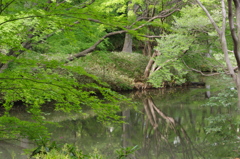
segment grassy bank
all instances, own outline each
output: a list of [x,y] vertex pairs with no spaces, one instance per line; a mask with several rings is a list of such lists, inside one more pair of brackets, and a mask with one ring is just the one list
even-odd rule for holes
[[[150,58],[138,53],[111,52],[103,51],[94,52],[85,56],[70,62],[67,65],[73,66],[75,68],[84,68],[87,72],[96,76],[102,81],[106,83],[111,89],[119,91],[124,90],[131,90],[135,88],[142,88],[143,83],[142,82],[144,72]],[[159,85],[159,87],[170,87],[179,86],[185,82],[178,84],[172,75],[178,78],[183,79],[186,83],[190,81],[197,82],[199,81],[195,79],[196,73],[192,72],[189,68],[181,68],[186,71],[188,71],[186,75],[178,77],[179,72],[175,68],[170,66],[169,68],[170,72],[169,73],[171,78],[164,78],[164,70],[158,73],[160,77],[157,76],[157,80],[154,81],[160,80],[165,85]],[[70,55],[69,54],[57,53],[52,54],[50,53],[46,54],[33,53],[24,55],[31,59],[48,60],[53,60],[65,62]],[[80,76],[78,78],[79,82],[84,83],[91,83],[93,79]],[[208,70],[214,69],[212,65],[210,65],[214,62],[205,62],[206,68]],[[197,68],[200,70],[204,70],[206,69],[196,66],[192,66],[190,62],[190,67]]]
[[[134,80],[142,78],[145,68],[148,62],[149,58],[139,53],[134,53],[114,52],[95,52],[83,57],[75,60],[67,64],[76,67],[83,67],[87,72],[96,76],[102,81],[107,83],[113,90],[130,90],[134,88]],[[43,58],[47,58],[49,60],[65,61],[69,55],[63,54],[58,54],[42,55]],[[83,82],[92,82],[85,78],[83,79],[78,79]]]
[[79,66],[80,66],[84,68],[87,72],[95,75],[108,84],[112,89],[117,90],[128,90],[133,88],[134,86],[134,80],[136,79],[140,79],[143,75],[144,71],[149,59],[145,56],[141,54],[137,53],[109,52],[98,52],[89,55],[85,57],[79,59],[70,64],[72,65]]

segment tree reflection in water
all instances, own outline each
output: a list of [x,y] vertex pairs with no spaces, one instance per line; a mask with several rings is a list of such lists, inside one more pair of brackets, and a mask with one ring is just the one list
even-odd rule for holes
[[[183,107],[181,101],[177,100],[171,103],[169,99],[164,99],[160,103],[159,101],[163,99],[152,98],[151,95],[142,95],[140,98],[143,104],[143,108],[141,113],[128,110],[123,112],[122,115],[126,117],[125,120],[129,123],[123,125],[123,147],[138,145],[142,148],[137,151],[133,158],[143,159],[147,158],[156,159],[177,159],[210,158],[233,157],[237,156],[234,151],[237,147],[236,140],[232,141],[226,141],[222,138],[221,143],[216,141],[220,139],[215,137],[215,135],[207,134],[205,129],[208,124],[206,118],[213,115],[218,115],[226,111],[222,108],[210,108],[202,107],[200,103],[194,104],[188,100],[189,95],[183,96],[182,100],[186,104]],[[202,101],[206,99],[204,90],[201,97],[197,96],[195,100]],[[232,121],[225,124],[233,124]],[[153,103],[155,99],[157,104]],[[172,96],[172,100],[174,100],[174,96]]]
[[[225,131],[219,131],[214,134],[207,133],[205,128],[210,126],[206,119],[211,116],[227,115],[225,113],[231,113],[235,110],[231,108],[215,107],[202,107],[206,100],[211,100],[205,97],[206,88],[201,89],[188,89],[172,90],[174,89],[164,90],[150,91],[138,94],[133,99],[138,105],[138,110],[130,109],[126,109],[121,112],[126,123],[122,125],[117,124],[107,125],[97,121],[97,117],[93,113],[89,112],[90,116],[82,116],[78,114],[66,114],[59,112],[52,112],[45,116],[46,120],[58,123],[61,127],[50,124],[48,129],[51,131],[53,140],[61,144],[70,143],[75,145],[85,153],[90,153],[97,151],[107,159],[117,158],[115,151],[121,147],[130,147],[138,145],[140,149],[134,154],[128,157],[132,159],[179,159],[208,158],[212,159],[217,158],[238,158],[238,148],[239,144],[236,138],[239,132],[234,130],[240,127],[232,120],[225,121],[221,126],[225,126]],[[11,112],[12,115],[22,119],[27,120],[28,114],[25,112],[20,112]],[[228,126],[231,125],[231,132]],[[127,94],[129,97],[133,94]],[[230,116],[230,119],[235,119]],[[214,128],[214,124],[211,128]],[[12,149],[13,145],[9,150]]]
[[[181,153],[182,158],[188,159],[189,158],[195,158],[197,154],[197,156],[203,156],[199,150],[192,144],[191,140],[186,132],[182,126],[178,122],[174,120],[174,118],[169,116],[164,113],[156,106],[151,98],[145,98],[143,101],[144,108],[143,112],[145,117],[144,118],[143,127],[144,137],[141,151],[139,151],[139,155],[142,156],[147,152],[155,153],[154,157],[160,158],[164,158],[168,156],[170,158],[175,158],[179,157],[179,153]],[[154,147],[151,147],[151,142],[155,142]]]

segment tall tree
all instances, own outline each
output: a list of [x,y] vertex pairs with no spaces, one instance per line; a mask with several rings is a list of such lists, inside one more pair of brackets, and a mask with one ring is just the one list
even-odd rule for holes
[[[238,105],[240,108],[240,1],[238,0],[228,0],[228,4],[226,8],[225,1],[221,0],[222,16],[222,24],[221,28],[219,27],[214,19],[211,15],[209,11],[203,4],[200,0],[196,0],[200,7],[204,10],[208,17],[218,34],[219,39],[222,47],[222,50],[224,54],[226,64],[229,71],[237,87],[238,93]],[[235,74],[233,65],[232,64],[229,57],[229,53],[228,46],[226,38],[226,25],[227,17],[228,19],[231,32],[231,36],[233,41],[234,48],[233,52],[234,52],[236,62],[238,67],[238,71],[237,74]],[[228,18],[227,16],[227,9],[228,10]],[[206,2],[208,1],[204,1],[202,2]]]
[[[127,3],[127,14],[128,20],[133,23],[129,26],[126,27],[130,30],[134,23],[141,22],[139,23],[144,23],[152,18],[154,19],[151,21],[141,33],[144,34],[145,37],[149,38],[154,39],[154,37],[159,37],[158,35],[162,33],[162,32],[158,30],[162,30],[163,26],[164,26],[163,23],[166,18],[170,16],[177,11],[179,11],[183,4],[182,2],[173,0],[160,0],[162,1],[154,0],[132,0]],[[128,33],[125,33],[124,45],[122,51],[125,52],[132,52],[133,42],[133,37],[135,36]],[[150,47],[154,47],[152,46],[147,45],[143,47],[148,47],[148,48],[149,49],[144,49],[147,50],[151,52],[151,51]],[[158,32],[154,31],[154,28],[157,28]],[[145,39],[145,40],[149,42],[150,41]]]

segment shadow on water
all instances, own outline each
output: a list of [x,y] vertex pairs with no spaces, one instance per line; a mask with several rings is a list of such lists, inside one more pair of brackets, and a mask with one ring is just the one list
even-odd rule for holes
[[[104,155],[108,159],[116,158],[115,150],[121,147],[126,147],[138,145],[141,148],[129,157],[133,159],[178,159],[211,158],[226,158],[236,156],[237,142],[233,143],[221,143],[214,140],[214,136],[208,135],[205,129],[208,124],[207,118],[214,114],[220,114],[224,112],[224,109],[219,108],[201,107],[214,92],[209,92],[215,88],[209,85],[205,87],[195,88],[180,88],[156,90],[152,90],[140,92],[130,92],[124,95],[132,98],[137,104],[137,109],[124,109],[120,114],[124,116],[125,124],[119,125],[115,124],[111,125],[107,125],[97,122],[96,116],[93,114],[84,117],[77,115],[69,115],[58,112],[51,112],[50,115],[46,115],[47,120],[59,123],[61,127],[50,125],[49,129],[52,133],[52,139],[58,143],[70,143],[77,146],[86,153],[90,153],[96,151]],[[8,154],[5,147],[1,148],[7,143],[1,142],[0,151],[4,154]],[[12,112],[16,116],[20,118],[26,118],[26,115]],[[17,150],[13,150],[16,152],[21,151],[23,146]],[[14,145],[7,148],[14,149]],[[230,112],[235,110],[229,110]]]

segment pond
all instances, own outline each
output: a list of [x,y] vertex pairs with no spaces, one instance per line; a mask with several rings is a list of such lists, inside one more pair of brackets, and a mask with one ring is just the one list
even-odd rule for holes
[[[206,80],[206,87],[191,87],[153,90],[133,92],[125,92],[124,95],[132,98],[137,104],[137,108],[125,109],[118,113],[124,116],[125,124],[118,124],[108,125],[98,122],[94,113],[83,117],[76,114],[69,115],[59,112],[46,111],[46,120],[58,123],[62,126],[49,125],[53,140],[60,144],[70,143],[77,146],[86,153],[97,152],[110,159],[116,158],[116,150],[122,147],[132,147],[137,145],[139,149],[129,156],[132,158],[141,159],[169,159],[218,158],[225,158],[238,157],[238,141],[237,134],[240,132],[236,132],[234,136],[225,134],[229,133],[224,131],[225,129],[214,134],[208,133],[207,128],[209,124],[208,118],[215,115],[230,113],[234,114],[235,108],[227,109],[219,107],[218,108],[201,106],[209,100],[209,96],[216,95],[218,91],[223,85],[215,81],[215,78],[210,80]],[[0,156],[9,159],[13,156],[18,159],[27,157],[21,154],[24,148],[32,148],[35,146],[25,138],[20,141],[0,141]],[[29,116],[23,112],[16,111],[11,114],[25,120]],[[235,123],[226,121],[226,125]],[[230,136],[233,138],[228,138]]]

